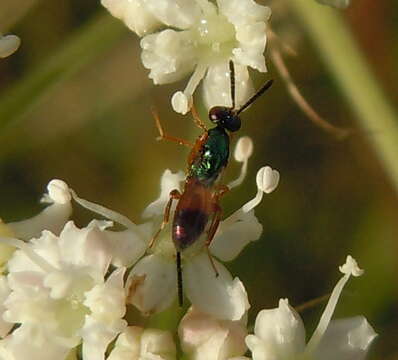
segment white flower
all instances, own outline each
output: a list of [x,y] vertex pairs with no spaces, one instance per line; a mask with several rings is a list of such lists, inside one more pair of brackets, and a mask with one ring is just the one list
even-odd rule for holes
[[[79,229],[70,221],[66,224],[59,237],[48,231],[43,231],[42,236],[27,243],[14,240],[14,246],[19,248],[8,262],[8,284],[11,290],[4,303],[5,309],[3,319],[10,323],[21,325],[3,340],[2,351],[16,360],[30,358],[55,360],[64,359],[71,349],[83,342],[83,360],[102,360],[107,346],[128,325],[122,318],[125,313],[124,268],[116,269],[105,278],[111,261],[111,254],[105,233],[106,223],[93,221],[87,228]],[[50,351],[43,352],[43,346]],[[40,358],[39,353],[40,347],[42,353]]]
[[19,37],[15,35],[6,35],[4,36],[0,34],[0,58],[4,58],[7,57],[15,52],[19,47],[21,42]]
[[247,333],[246,328],[246,316],[237,321],[222,320],[216,319],[209,315],[203,313],[192,307],[183,318],[180,323],[179,328],[179,336],[182,349],[185,354],[189,354],[189,358],[193,360],[225,360],[237,356],[243,355],[246,351],[245,338]]
[[7,298],[11,292],[11,290],[9,286],[7,281],[6,276],[1,275],[0,278],[0,337],[5,337],[9,332],[12,328],[14,324],[6,321],[3,318],[3,314],[6,309],[4,305],[4,303]]
[[150,70],[149,76],[157,85],[178,81],[193,71],[193,73],[184,91],[177,91],[172,98],[172,105],[175,111],[185,114],[191,108],[193,92],[204,77],[204,98],[208,108],[217,105],[232,106],[230,95],[230,76],[228,62],[233,59],[235,65],[237,106],[241,105],[251,96],[252,86],[247,67],[251,67],[262,72],[266,71],[264,53],[266,42],[266,25],[271,13],[268,7],[259,5],[252,0],[217,0],[217,5],[206,0],[102,0],[102,4],[115,16],[123,20],[129,28],[141,35],[151,32],[163,25],[172,28],[153,34],[146,35],[141,41],[143,65]]
[[247,335],[246,340],[247,345],[252,352],[253,360],[263,360],[267,359],[278,360],[303,359],[326,360],[359,360],[364,359],[372,341],[377,335],[363,316],[338,320],[330,321],[342,290],[351,275],[360,276],[363,272],[352,257],[348,256],[346,264],[339,268],[344,275],[335,287],[318,325],[307,345],[305,343],[305,331],[303,323],[299,315],[288,303],[288,299],[280,299],[278,308],[260,311],[257,317],[254,331],[255,335]]
[[15,238],[24,240],[28,240],[34,237],[39,237],[43,230],[49,230],[58,235],[69,218],[72,211],[71,201],[71,197],[69,193],[67,184],[59,180],[53,180],[47,185],[48,194],[43,195],[41,202],[49,204],[45,209],[35,216],[21,221],[12,222],[5,224],[0,218],[0,238],[4,239],[0,243],[0,268],[4,267],[6,262],[11,256],[15,249],[6,239]]
[[[183,285],[187,296],[197,309],[219,319],[230,320],[238,320],[242,318],[249,306],[246,292],[243,285],[238,278],[233,278],[226,268],[218,261],[213,260],[219,276],[216,275],[209,258],[204,248],[205,233],[202,239],[190,249],[183,252]],[[128,299],[133,304],[143,313],[150,314],[162,311],[171,305],[176,298],[177,290],[177,278],[175,260],[175,249],[173,244],[169,225],[161,232],[149,254],[141,258],[134,266],[129,275],[127,282]],[[142,256],[152,236],[158,229],[161,222],[170,191],[174,189],[180,189],[180,183],[183,178],[182,174],[173,174],[167,169],[162,178],[160,197],[148,206],[144,213],[145,217],[150,219],[146,224],[136,225],[123,216],[101,206],[80,198],[71,190],[74,199],[83,206],[125,226],[125,234],[130,236],[121,236],[120,232],[106,231],[110,242],[121,241],[121,248],[126,249],[131,248],[130,253],[135,256],[129,258],[126,253],[124,263],[134,264]],[[251,201],[244,206],[248,211],[239,210],[220,223],[219,228],[210,246],[210,252],[215,256],[224,261],[229,261],[235,258],[247,243],[258,239],[263,228],[258,222],[252,210],[256,204]]]
[[19,239],[26,240],[39,236],[43,230],[47,230],[57,234],[62,230],[72,211],[71,202],[71,197],[66,183],[60,180],[51,180],[47,186],[48,193],[43,195],[41,202],[43,203],[50,204],[44,210],[34,217],[22,221],[7,223],[7,224],[12,230],[14,235]]
[[176,359],[176,349],[171,332],[154,329],[145,329],[138,327],[130,326],[121,334],[118,337],[114,348],[107,359],[108,360],[147,360],[151,359],[156,360],[172,360]]

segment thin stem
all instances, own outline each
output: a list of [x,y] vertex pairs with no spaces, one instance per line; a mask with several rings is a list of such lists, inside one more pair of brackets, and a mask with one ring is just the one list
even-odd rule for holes
[[[283,80],[292,98],[299,107],[315,125],[330,133],[339,139],[344,139],[350,134],[350,130],[336,127],[321,117],[307,101],[301,93],[293,80],[280,52],[276,44],[270,48],[270,55],[273,63]],[[272,31],[269,31],[268,35],[275,44],[275,36]]]
[[398,149],[398,118],[372,73],[366,61],[346,25],[337,11],[308,0],[287,0],[306,28],[310,37],[319,51],[321,57],[355,113],[364,134],[371,134],[368,138],[380,160],[393,185],[398,193],[398,163],[397,159]]

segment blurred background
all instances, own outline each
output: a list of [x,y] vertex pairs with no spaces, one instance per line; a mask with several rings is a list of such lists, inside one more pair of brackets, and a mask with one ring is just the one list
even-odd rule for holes
[[[353,130],[348,138],[340,140],[311,123],[292,100],[272,63],[268,60],[269,74],[253,74],[257,87],[270,77],[276,80],[272,89],[243,115],[244,121],[240,135],[252,136],[256,148],[244,184],[224,197],[222,205],[227,216],[256,194],[255,175],[259,167],[269,164],[281,172],[281,182],[277,191],[266,197],[255,211],[264,228],[262,238],[246,248],[241,256],[227,267],[246,284],[252,306],[250,321],[260,309],[276,307],[279,298],[287,298],[296,306],[329,293],[339,278],[338,266],[344,263],[347,254],[352,254],[366,271],[364,276],[350,281],[337,308],[336,318],[364,314],[379,334],[371,350],[370,359],[398,359],[398,216],[397,187],[372,146],[375,139],[391,129],[365,129],[360,123],[347,98],[339,89],[334,78],[296,13],[290,9],[290,0],[265,3],[273,8],[272,26],[275,32],[298,53],[296,57],[285,57],[288,67],[302,93],[320,114],[336,126]],[[0,32],[14,33],[22,39],[22,46],[14,55],[0,61],[0,217],[6,222],[31,216],[42,208],[38,201],[50,179],[62,178],[81,196],[121,212],[139,224],[144,207],[158,196],[160,176],[166,168],[176,171],[185,169],[187,150],[172,143],[156,141],[157,131],[149,108],[155,104],[167,133],[192,140],[200,133],[189,118],[174,114],[169,100],[174,91],[184,88],[187,80],[159,87],[153,85],[140,61],[139,38],[106,12],[96,0],[2,0],[0,7]],[[382,89],[385,100],[396,105],[398,98],[398,2],[391,0],[356,0],[347,10],[339,11]],[[324,302],[301,312],[310,335],[319,318]],[[72,218],[80,225],[86,224],[91,215],[77,208]],[[234,179],[239,174],[239,167],[232,159],[226,179]],[[206,119],[206,112],[197,93],[197,101],[202,118]],[[330,28],[331,39],[336,29]]]

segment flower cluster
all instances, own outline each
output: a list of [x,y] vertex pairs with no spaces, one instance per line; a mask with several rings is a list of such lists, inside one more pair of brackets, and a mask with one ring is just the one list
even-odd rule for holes
[[[101,0],[102,4],[116,17],[122,19],[127,26],[138,35],[143,37],[141,41],[143,65],[150,70],[149,76],[157,85],[178,81],[193,71],[193,73],[184,91],[177,91],[172,98],[172,105],[175,111],[184,114],[188,112],[192,104],[192,96],[202,78],[204,99],[208,108],[217,105],[232,106],[230,95],[228,61],[233,60],[235,64],[237,106],[243,104],[250,96],[253,90],[247,67],[266,72],[264,53],[266,42],[266,26],[271,13],[268,7],[259,5],[253,0],[217,0],[216,4],[207,0]],[[168,28],[157,32],[162,27]]]
[[[124,318],[126,311],[126,304],[131,303],[144,314],[148,315],[165,310],[175,301],[176,289],[175,253],[169,229],[163,232],[152,248],[148,249],[149,242],[159,226],[170,191],[181,186],[183,175],[166,170],[162,177],[160,197],[146,207],[143,215],[146,220],[138,226],[122,215],[81,198],[61,180],[52,180],[42,201],[51,204],[39,214],[22,222],[2,224],[0,242],[5,249],[3,261],[4,274],[1,279],[2,320],[0,324],[1,335],[0,354],[7,359],[66,359],[81,345],[83,359],[88,360],[104,359],[109,344],[121,333],[109,358],[114,359],[124,358],[129,353],[144,353],[156,351],[157,341],[168,344],[164,350],[160,344],[159,353],[167,353],[164,358],[173,358],[175,351],[171,336],[155,330],[131,327]],[[220,262],[215,261],[219,276],[216,277],[202,242],[196,249],[183,255],[183,279],[187,295],[196,310],[189,314],[205,314],[209,319],[226,324],[235,323],[244,324],[249,304],[244,286],[238,278],[234,278]],[[235,258],[247,244],[258,239],[262,229],[252,210],[259,204],[264,193],[271,193],[279,182],[279,173],[269,167],[259,169],[257,177],[258,194],[221,223],[210,248],[212,255],[223,261],[229,261]],[[85,228],[78,228],[69,218],[72,200],[110,220],[94,220]],[[246,170],[248,157],[252,154],[251,140],[244,138],[238,142],[234,157],[242,163],[242,172],[238,179],[231,183],[231,188],[243,180]],[[111,229],[114,223],[120,223],[126,229],[118,231]],[[238,325],[236,332],[245,333]],[[43,355],[44,343],[47,349]]]
[[[238,277],[233,276],[222,263],[234,260],[248,244],[261,238],[262,226],[253,212],[265,195],[273,192],[279,184],[279,172],[266,165],[256,173],[257,194],[221,222],[217,217],[219,189],[210,188],[208,197],[212,199],[210,217],[195,242],[186,249],[177,251],[172,239],[172,224],[164,219],[173,217],[172,194],[183,191],[183,183],[188,184],[183,173],[165,170],[160,181],[160,195],[144,209],[141,223],[137,224],[118,212],[82,198],[62,180],[51,180],[41,201],[48,206],[36,216],[22,221],[0,224],[0,360],[150,360],[175,360],[179,348],[186,358],[197,360],[243,360],[249,349],[252,360],[329,359],[363,360],[376,334],[363,316],[330,321],[342,291],[351,276],[359,276],[364,273],[350,255],[340,270],[344,274],[334,288],[317,327],[307,343],[303,321],[287,299],[280,299],[278,308],[259,311],[252,334],[247,323],[250,304],[244,285]],[[236,106],[244,104],[253,91],[247,67],[265,72],[266,23],[270,16],[270,9],[251,0],[112,0],[101,0],[102,4],[115,16],[123,20],[129,28],[141,36],[142,60],[155,84],[174,82],[193,72],[185,91],[177,91],[171,99],[175,111],[186,114],[192,106],[192,95],[202,79],[206,106],[232,106],[229,63],[231,59],[235,65]],[[179,324],[176,337],[171,331],[139,326],[134,322],[137,316],[128,316],[129,308],[145,317],[164,311],[176,303],[177,293],[181,296],[181,283],[191,305]],[[243,136],[237,143],[233,157],[242,165],[240,175],[227,185],[230,190],[244,182],[253,146],[251,139]],[[81,206],[101,217],[80,228],[70,218],[73,204]],[[19,47],[19,38],[9,35],[0,38],[0,57],[8,56]],[[174,344],[177,337],[180,346]]]

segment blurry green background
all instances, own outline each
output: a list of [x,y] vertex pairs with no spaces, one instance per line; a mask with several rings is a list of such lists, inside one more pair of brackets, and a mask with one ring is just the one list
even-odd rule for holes
[[[249,174],[244,184],[223,198],[223,207],[227,216],[255,194],[255,173],[260,166],[270,165],[281,172],[281,181],[278,190],[265,198],[255,212],[264,227],[263,238],[245,249],[243,254],[228,268],[246,284],[252,305],[251,319],[258,310],[277,306],[278,298],[287,297],[293,305],[299,305],[330,292],[340,276],[337,266],[343,264],[347,254],[352,254],[366,271],[364,276],[350,281],[337,308],[336,317],[364,314],[380,335],[372,348],[370,359],[398,359],[398,211],[397,192],[370,144],[388,128],[370,132],[359,126],[350,104],[336,86],[335,80],[310,40],[303,25],[289,7],[289,0],[272,2],[274,30],[294,48],[299,55],[286,59],[289,70],[308,101],[334,125],[355,129],[347,140],[339,141],[312,124],[293,102],[270,61],[268,75],[253,74],[257,86],[270,76],[276,80],[273,88],[245,113],[240,135],[249,135],[254,139],[255,151],[249,165]],[[187,150],[171,143],[156,141],[157,132],[149,107],[155,104],[167,133],[193,140],[199,133],[190,119],[173,113],[169,100],[173,92],[184,87],[187,80],[159,87],[153,85],[140,61],[139,39],[105,11],[96,0],[2,0],[0,6],[0,31],[16,33],[22,40],[22,47],[9,58],[0,60],[0,184],[1,204],[0,217],[5,221],[20,219],[36,214],[41,207],[38,200],[50,178],[62,178],[81,196],[119,211],[139,223],[143,208],[159,194],[159,177],[166,168],[176,171],[185,168]],[[397,105],[398,91],[398,2],[393,0],[355,0],[348,10],[340,12],[382,87],[387,101]],[[302,312],[309,334],[315,326],[324,303]],[[91,215],[77,208],[73,218],[82,226]],[[231,179],[238,175],[239,168],[232,159],[226,176]],[[206,119],[206,110],[199,105],[202,117]]]

